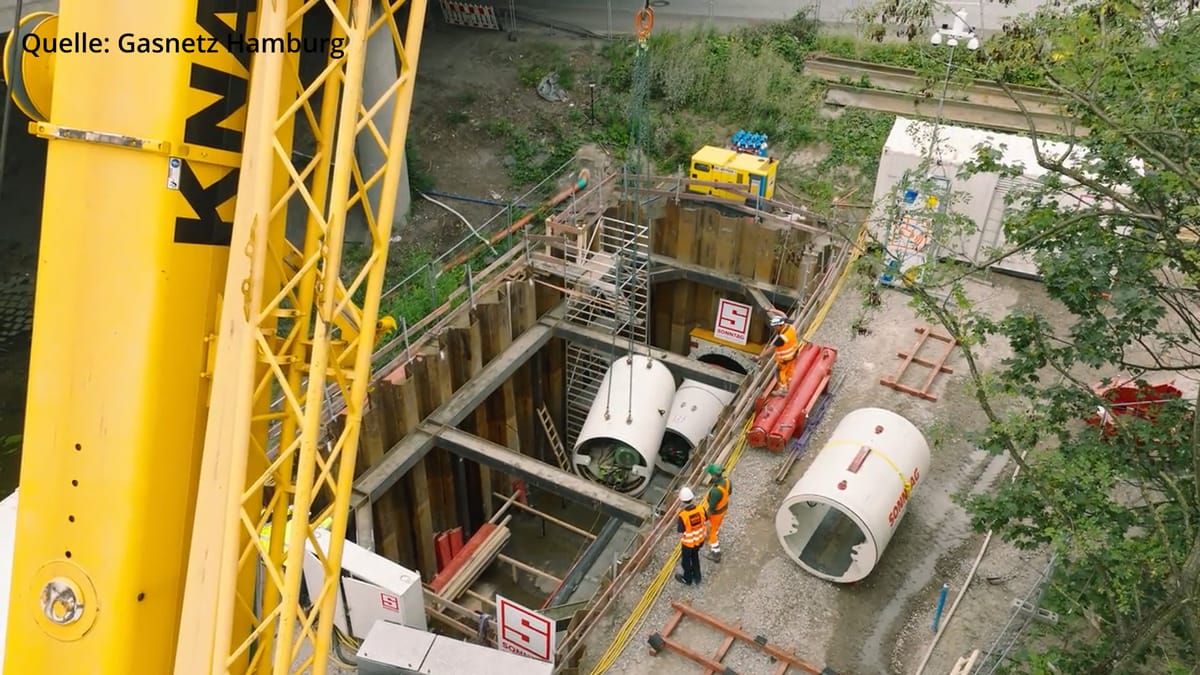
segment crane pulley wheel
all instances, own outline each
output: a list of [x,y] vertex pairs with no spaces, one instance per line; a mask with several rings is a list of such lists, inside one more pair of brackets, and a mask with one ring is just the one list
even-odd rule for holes
[[639,41],[643,41],[647,39],[650,33],[654,23],[654,13],[652,8],[648,6],[637,11],[635,16],[636,34]]

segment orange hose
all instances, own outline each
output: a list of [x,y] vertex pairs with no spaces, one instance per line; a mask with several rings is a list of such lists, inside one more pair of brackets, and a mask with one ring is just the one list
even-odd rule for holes
[[649,7],[645,7],[637,12],[635,16],[636,33],[638,40],[645,40],[649,35],[654,23],[654,14],[653,9]]
[[[488,245],[493,245],[498,243],[506,237],[520,230],[542,212],[547,209],[551,209],[560,204],[578,191],[584,189],[588,184],[590,177],[590,171],[582,168],[577,179],[572,185],[545,202],[538,208],[527,213],[510,226],[499,231],[489,239]],[[441,271],[446,272],[465,263],[487,247],[480,245],[457,257],[443,266]]]

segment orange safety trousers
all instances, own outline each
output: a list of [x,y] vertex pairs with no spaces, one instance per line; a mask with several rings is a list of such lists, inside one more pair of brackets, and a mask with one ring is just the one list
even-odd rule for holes
[[783,362],[778,363],[777,374],[779,387],[783,389],[787,387],[794,373],[796,360],[794,358]]
[[709,531],[708,542],[710,546],[716,546],[718,542],[718,533],[725,514],[724,512],[719,514],[709,515],[708,519],[710,528]]

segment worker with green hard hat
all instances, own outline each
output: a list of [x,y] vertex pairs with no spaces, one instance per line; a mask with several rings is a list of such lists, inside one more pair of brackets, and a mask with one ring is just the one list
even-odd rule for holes
[[709,559],[719,563],[721,559],[721,552],[718,535],[721,524],[727,510],[731,491],[731,484],[729,478],[725,476],[723,467],[716,464],[709,464],[706,470],[712,480],[707,496],[705,507],[709,523]]

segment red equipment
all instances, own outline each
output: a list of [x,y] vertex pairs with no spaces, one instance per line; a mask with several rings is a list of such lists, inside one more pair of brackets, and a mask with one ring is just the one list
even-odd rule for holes
[[1130,415],[1149,420],[1155,420],[1160,404],[1166,401],[1181,398],[1183,392],[1174,385],[1174,380],[1154,385],[1140,385],[1136,382],[1127,381],[1120,384],[1096,385],[1093,389],[1097,395],[1107,401],[1107,405],[1098,406],[1097,414],[1086,420],[1087,424],[1104,427],[1105,435],[1111,435],[1116,433],[1114,426],[1116,416]]
[[[772,396],[778,385],[777,379],[764,397],[759,398],[756,404],[756,419],[747,434],[747,442],[752,447],[759,448],[765,445],[768,434],[785,408],[788,397]],[[792,383],[800,382],[802,378],[816,360],[819,354],[820,349],[810,343],[804,343],[797,356],[791,379]],[[790,387],[789,395],[794,394],[797,388]]]
[[822,347],[816,362],[808,369],[796,390],[787,397],[787,402],[781,414],[767,436],[766,443],[767,449],[776,452],[781,451],[791,439],[803,433],[808,417],[818,398],[828,385],[834,365],[837,359],[837,350],[829,347]]

